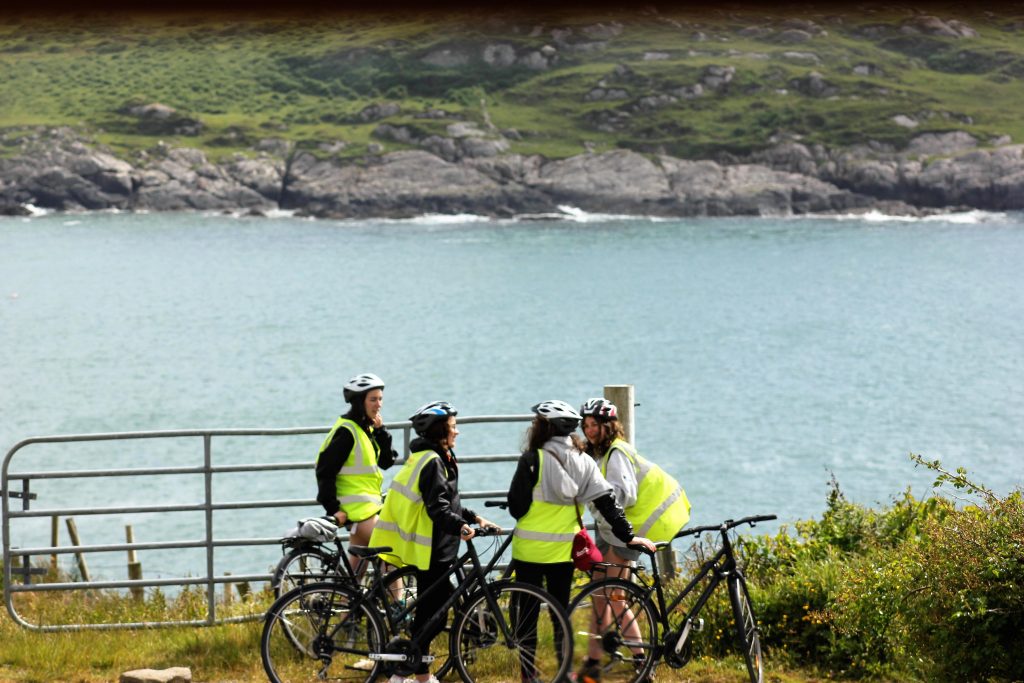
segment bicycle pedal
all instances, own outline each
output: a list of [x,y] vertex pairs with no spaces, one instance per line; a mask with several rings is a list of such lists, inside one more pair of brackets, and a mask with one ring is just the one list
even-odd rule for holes
[[691,621],[692,625],[692,631],[697,632],[703,631],[704,627],[704,618],[698,618]]

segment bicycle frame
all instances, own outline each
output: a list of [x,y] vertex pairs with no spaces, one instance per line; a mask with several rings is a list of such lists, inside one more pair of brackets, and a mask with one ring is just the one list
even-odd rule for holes
[[[448,612],[458,601],[462,597],[478,587],[483,590],[489,608],[496,613],[501,612],[493,595],[487,588],[487,577],[512,541],[512,535],[509,533],[487,565],[482,565],[471,538],[466,540],[467,550],[437,582],[427,587],[415,601],[393,615],[388,614],[389,626],[406,618],[413,612],[422,595],[431,593],[450,581],[452,575],[458,575],[466,564],[472,565],[470,571],[461,576],[454,592],[437,612],[423,626],[423,632],[430,632],[438,621],[446,620]],[[382,661],[403,662],[408,661],[405,654],[371,653],[369,659]],[[504,619],[499,619],[498,623],[506,643],[510,644],[513,635]],[[384,576],[378,578],[372,589],[388,591],[387,586],[383,586]],[[409,642],[410,648],[419,648],[419,637],[415,635]],[[425,654],[422,661],[432,662],[435,657]],[[491,535],[477,529],[477,536]],[[369,590],[364,596],[373,598]]]

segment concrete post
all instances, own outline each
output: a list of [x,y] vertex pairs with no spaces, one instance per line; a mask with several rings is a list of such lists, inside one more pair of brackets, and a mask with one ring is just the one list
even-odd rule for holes
[[618,410],[618,420],[624,429],[626,440],[635,446],[636,438],[633,409],[634,405],[634,385],[605,385],[603,397],[615,404]]
[[[137,561],[137,556],[134,548],[128,550],[128,566],[127,564],[128,578],[131,580],[140,580],[143,578],[141,562]],[[135,600],[142,600],[144,596],[144,589],[141,587],[131,587],[130,592]],[[125,528],[126,534],[126,542],[129,544],[134,544],[134,538],[133,527],[127,524]]]

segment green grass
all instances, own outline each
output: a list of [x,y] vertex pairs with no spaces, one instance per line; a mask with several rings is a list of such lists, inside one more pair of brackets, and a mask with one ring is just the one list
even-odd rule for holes
[[[245,151],[261,137],[282,137],[312,148],[319,141],[343,140],[349,144],[342,156],[361,156],[372,141],[389,151],[403,146],[370,136],[377,123],[356,121],[357,112],[373,102],[396,101],[404,111],[387,122],[441,134],[447,122],[413,118],[414,114],[435,106],[482,125],[481,97],[486,97],[489,116],[499,129],[515,128],[523,139],[510,141],[512,152],[559,158],[580,153],[585,143],[597,150],[624,148],[708,158],[722,152],[743,154],[766,146],[771,135],[782,132],[834,147],[875,139],[900,147],[917,133],[965,130],[984,141],[1003,135],[1024,141],[1024,120],[1017,114],[1024,97],[1024,35],[1008,27],[1013,17],[976,12],[958,16],[954,7],[934,11],[945,19],[960,18],[980,33],[976,38],[958,39],[900,33],[900,23],[912,16],[910,8],[834,13],[808,6],[800,16],[814,20],[828,33],[791,46],[776,39],[787,14],[750,10],[667,15],[598,13],[588,15],[388,14],[258,15],[244,19],[207,14],[83,15],[74,18],[8,17],[0,19],[0,128],[15,132],[36,126],[68,125],[84,129],[124,157],[161,141],[203,149],[214,159]],[[733,65],[736,76],[726,89],[652,111],[636,111],[637,99],[696,83],[710,65]],[[124,110],[125,104],[160,102],[202,122],[203,130],[195,137],[143,130]],[[482,57],[485,46],[510,45],[520,54],[550,46],[558,47],[558,60],[549,70],[487,66]],[[801,95],[793,84],[815,70],[840,91],[836,98]],[[585,102],[583,96],[601,81],[629,90],[629,101]],[[456,66],[434,66],[423,59],[442,50],[463,54],[466,62]],[[739,36],[737,31],[751,25],[772,25],[776,32],[760,38]],[[600,130],[597,122],[603,114],[628,113],[616,130]],[[593,26],[619,24],[617,35],[588,39]],[[910,131],[891,122],[897,113],[916,117],[921,125]],[[863,77],[851,71],[856,64],[874,64],[882,73]],[[863,27],[888,24],[889,32],[868,38]],[[789,51],[814,53],[816,64],[783,55]],[[613,73],[618,65],[627,65],[634,75],[623,79]],[[648,52],[664,52],[666,59],[644,60]],[[567,30],[561,45],[551,29]]]

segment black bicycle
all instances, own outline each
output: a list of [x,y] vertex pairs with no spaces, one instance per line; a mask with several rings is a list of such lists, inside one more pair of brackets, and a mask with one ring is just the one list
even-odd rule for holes
[[[448,609],[456,607],[449,634],[448,653],[464,682],[505,681],[514,676],[533,683],[550,683],[563,679],[572,661],[572,640],[567,613],[548,593],[531,585],[503,579],[491,582],[487,578],[512,540],[508,535],[486,565],[482,564],[472,539],[466,541],[466,551],[441,580],[430,586],[420,586],[421,595],[437,590],[462,568],[466,573],[445,605],[428,623],[447,618]],[[304,680],[333,680],[372,681],[379,675],[409,675],[424,661],[431,662],[434,658],[423,651],[416,634],[395,635],[382,619],[378,599],[370,592],[340,581],[304,584],[281,596],[267,612],[261,639],[261,655],[266,673],[273,683],[291,683]],[[382,547],[353,549],[368,559],[391,549]],[[392,615],[397,619],[408,618],[416,606],[412,603]],[[493,529],[478,529],[477,534],[482,537],[493,535]],[[296,647],[292,638],[299,639],[300,647]]]
[[[724,582],[727,586],[734,620],[737,643],[742,652],[751,683],[763,683],[763,665],[759,630],[744,576],[735,559],[729,532],[736,527],[776,519],[776,515],[759,515],[681,531],[676,538],[718,531],[722,545],[712,557],[702,562],[697,573],[675,598],[667,605],[655,554],[651,552],[652,567],[651,578],[633,582],[617,578],[608,578],[590,583],[570,603],[570,618],[576,639],[575,671],[577,683],[593,681],[627,683],[650,680],[654,666],[662,659],[672,668],[682,668],[691,658],[693,633],[702,629],[703,621],[699,616],[714,591]],[[699,594],[688,610],[679,610],[681,618],[672,620],[683,601],[702,584]],[[603,563],[595,566],[598,571],[611,565]],[[660,549],[672,542],[658,543]]]

